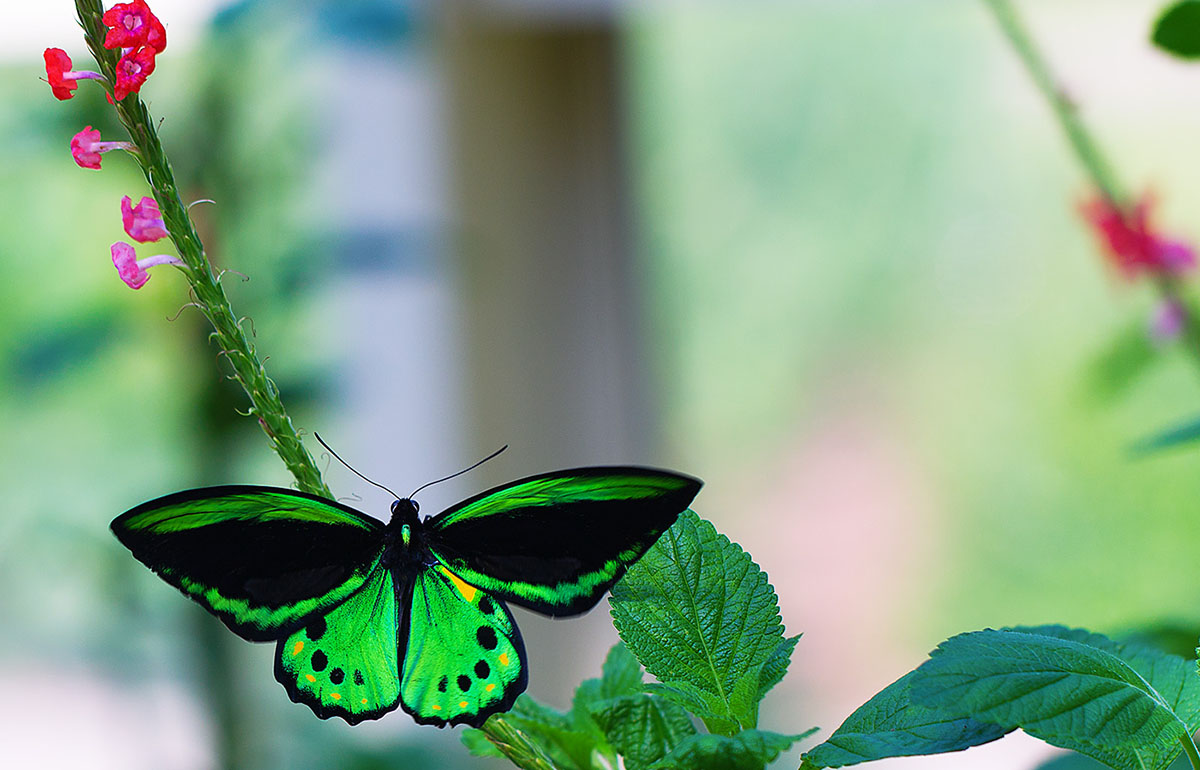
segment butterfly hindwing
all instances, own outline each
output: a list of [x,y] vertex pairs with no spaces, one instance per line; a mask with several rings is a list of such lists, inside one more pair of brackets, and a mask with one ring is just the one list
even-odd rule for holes
[[426,521],[426,541],[435,555],[460,578],[503,599],[552,616],[574,615],[587,611],[686,509],[701,487],[699,480],[678,474],[642,468],[596,467],[550,473],[525,479],[484,492]]
[[164,579],[224,621],[236,634],[253,641],[275,640],[304,624],[308,617],[330,609],[362,587],[382,547],[383,524],[341,504],[307,494],[269,487],[229,486],[190,490],[149,501],[115,519],[110,526],[117,537],[136,557]]
[[440,564],[422,570],[414,579],[401,639],[405,641],[401,687],[402,706],[418,723],[438,725],[466,724],[478,727],[491,714],[507,710],[527,685],[527,667],[523,642],[511,614],[503,602],[464,582]]
[[399,700],[398,635],[398,616],[393,573],[377,563],[363,587],[333,609],[310,620],[308,625],[278,642],[276,654],[275,675],[293,701],[307,705],[321,718],[339,717],[351,724],[379,717],[395,708]]

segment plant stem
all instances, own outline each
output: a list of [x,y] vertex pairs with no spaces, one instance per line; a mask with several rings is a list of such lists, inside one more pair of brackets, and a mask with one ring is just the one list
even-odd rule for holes
[[1079,116],[1076,107],[1056,83],[1044,58],[1025,28],[1010,0],[983,0],[992,10],[1002,30],[1026,68],[1033,81],[1052,108],[1073,149],[1098,190],[1113,206],[1120,206],[1125,199],[1114,175]]
[[[251,400],[249,414],[257,417],[272,446],[293,475],[300,490],[332,498],[332,494],[292,424],[278,393],[235,314],[203,249],[203,245],[181,199],[174,177],[148,110],[135,93],[128,95],[114,106],[136,149],[134,154],[154,194],[168,231],[184,265],[181,269],[190,283],[196,306],[213,326],[212,337],[232,366],[232,377],[241,385]],[[556,764],[523,732],[498,713],[485,722],[480,730],[514,765],[525,770],[558,770]],[[101,0],[74,0],[86,42],[110,88],[115,81],[119,51],[103,48],[106,29],[102,21],[104,10]]]
[[[300,490],[332,498],[311,456],[305,448],[280,399],[278,389],[268,376],[249,338],[235,315],[206,255],[199,237],[182,201],[169,163],[164,153],[149,112],[136,94],[129,94],[114,106],[136,149],[134,153],[152,190],[171,238],[185,265],[180,268],[190,282],[195,305],[215,329],[211,336],[231,366],[232,376],[250,397],[251,405],[247,412],[258,419],[273,448],[291,472]],[[103,7],[100,0],[76,0],[76,9],[89,48],[110,85],[116,82],[116,67],[120,51],[103,48],[106,29],[102,23]]]
[[[1117,179],[1079,115],[1075,106],[1058,86],[1044,57],[1025,27],[1010,0],[982,0],[990,7],[1004,34],[1021,60],[1033,81],[1050,106],[1069,143],[1095,187],[1111,206],[1123,212],[1128,209],[1128,201]],[[1200,322],[1196,310],[1184,295],[1179,277],[1169,274],[1156,276],[1155,285],[1164,300],[1175,303],[1184,308],[1184,321],[1179,341],[1200,366]]]
[[558,766],[523,732],[507,720],[504,714],[494,714],[479,728],[499,751],[516,766],[525,770],[559,770]]
[[1198,752],[1197,747],[1191,735],[1189,734],[1184,736],[1180,739],[1183,745],[1184,751],[1193,770],[1200,770],[1200,752]]

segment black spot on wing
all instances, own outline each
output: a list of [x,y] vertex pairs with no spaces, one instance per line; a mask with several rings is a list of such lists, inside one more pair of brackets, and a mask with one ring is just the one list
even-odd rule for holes
[[324,670],[328,664],[327,656],[320,650],[318,650],[313,653],[311,663],[313,670],[319,672]]
[[482,626],[478,628],[476,636],[478,643],[486,650],[495,650],[498,644],[498,640],[494,630],[490,627],[486,626]]

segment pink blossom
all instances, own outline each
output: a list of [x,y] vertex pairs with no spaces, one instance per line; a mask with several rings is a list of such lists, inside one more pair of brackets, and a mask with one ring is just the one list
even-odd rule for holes
[[111,246],[112,261],[121,279],[132,289],[140,289],[150,278],[147,268],[157,265],[168,264],[183,265],[182,261],[177,257],[169,255],[157,255],[138,260],[133,246],[123,241],[118,241]]
[[119,149],[130,151],[135,150],[130,142],[116,141],[106,142],[100,141],[100,132],[89,125],[84,129],[74,135],[70,143],[71,154],[75,161],[80,167],[99,170],[101,166],[101,153]]
[[1111,262],[1124,277],[1132,279],[1141,273],[1178,275],[1194,267],[1196,263],[1196,252],[1188,243],[1163,237],[1150,225],[1150,211],[1155,201],[1146,194],[1135,205],[1120,207],[1103,197],[1084,203],[1081,211],[1099,237]]
[[142,198],[138,204],[134,206],[129,196],[123,196],[121,203],[122,218],[125,231],[133,239],[141,243],[147,243],[159,240],[169,235],[162,218],[161,213],[155,200],[147,196]]
[[60,48],[47,48],[44,52],[44,59],[48,81],[52,88],[53,95],[60,100],[66,100],[72,98],[79,79],[96,79],[103,80],[103,75],[93,71],[71,71],[72,59]]
[[159,53],[166,48],[166,37],[165,28],[143,0],[133,0],[133,2],[116,4],[102,15],[102,22],[109,28],[104,43],[105,48],[135,48],[146,44]]
[[116,80],[113,97],[117,101],[121,101],[130,93],[138,93],[148,76],[154,72],[156,51],[151,46],[145,46],[130,50],[119,59],[116,69]]

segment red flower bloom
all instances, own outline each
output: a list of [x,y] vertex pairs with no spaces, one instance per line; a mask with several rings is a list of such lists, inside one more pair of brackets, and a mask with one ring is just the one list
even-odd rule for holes
[[137,93],[140,89],[149,75],[153,72],[155,65],[155,50],[147,45],[127,53],[119,60],[116,69],[116,82],[113,95],[118,102],[130,93]]
[[1153,231],[1149,221],[1150,210],[1154,201],[1148,194],[1131,207],[1125,209],[1119,208],[1106,198],[1098,198],[1082,205],[1082,213],[1099,236],[1112,263],[1125,278],[1133,279],[1140,272],[1155,274],[1180,274],[1196,266],[1195,250],[1185,242],[1165,238]]
[[126,242],[118,241],[112,245],[110,250],[113,263],[117,270],[120,278],[132,289],[139,289],[149,280],[148,267],[164,264],[183,265],[182,261],[177,257],[169,255],[157,255],[138,260],[134,248]]
[[77,79],[103,79],[102,74],[91,71],[71,71],[72,61],[63,49],[53,48],[47,48],[44,52],[47,80],[51,86],[54,96],[60,100],[66,100],[72,98],[74,91],[77,87]]
[[166,48],[166,35],[165,28],[150,9],[144,0],[133,0],[133,2],[116,4],[102,15],[102,21],[109,29],[104,42],[105,48],[137,48],[144,45],[153,48],[157,54]]

